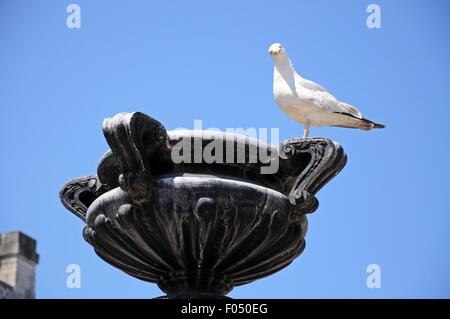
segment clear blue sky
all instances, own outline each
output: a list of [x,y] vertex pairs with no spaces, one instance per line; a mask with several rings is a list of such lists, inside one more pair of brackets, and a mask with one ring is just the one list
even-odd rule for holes
[[[368,132],[335,128],[312,129],[312,136],[326,136],[342,144],[350,160],[342,173],[317,194],[321,208],[310,217],[306,251],[287,268],[272,276],[235,289],[229,296],[238,298],[381,297],[450,297],[450,215],[449,202],[450,72],[450,5],[448,1],[378,1],[372,0],[320,1],[73,1],[81,6],[81,29],[67,29],[66,22],[68,1],[46,1],[0,0],[0,136],[2,173],[0,180],[0,232],[18,229],[37,239],[41,260],[37,270],[37,298],[114,297],[149,298],[163,295],[156,286],[130,277],[100,260],[81,236],[83,224],[60,204],[58,194],[61,186],[70,179],[94,173],[99,159],[107,148],[101,129],[102,119],[122,111],[142,111],[162,121],[168,129],[180,127],[192,128],[194,119],[202,119],[205,127],[280,128],[281,139],[302,135],[302,128],[278,110],[272,96],[272,63],[266,49],[273,42],[283,42],[299,73],[322,84],[339,98],[359,107],[366,117],[387,124],[387,129]],[[81,289],[67,289],[65,267],[72,263],[80,264],[82,271]],[[382,29],[368,29],[366,8],[371,2],[381,5]],[[366,288],[366,266],[373,263],[381,265],[381,289]]]

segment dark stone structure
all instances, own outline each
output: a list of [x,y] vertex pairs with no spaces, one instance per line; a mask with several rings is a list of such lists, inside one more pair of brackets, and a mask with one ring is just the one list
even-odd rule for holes
[[[160,122],[142,113],[122,113],[104,121],[103,131],[111,150],[104,155],[97,168],[97,174],[76,179],[66,184],[60,192],[62,204],[86,223],[83,233],[85,239],[102,259],[132,276],[147,281],[157,283],[169,298],[222,298],[235,287],[272,274],[289,265],[305,248],[305,236],[307,229],[307,214],[316,211],[318,204],[315,194],[344,167],[347,157],[339,145],[325,138],[291,139],[276,147],[241,135],[195,131],[167,132]],[[210,152],[217,158],[213,163],[197,155],[198,148],[211,150],[211,144],[222,146],[223,152]],[[193,161],[179,161],[172,150],[187,140],[187,146],[178,155],[184,158],[188,155]],[[276,160],[280,169],[270,174],[262,174],[262,169],[271,165]],[[260,154],[270,154],[269,160]],[[238,150],[244,151],[241,157]]]

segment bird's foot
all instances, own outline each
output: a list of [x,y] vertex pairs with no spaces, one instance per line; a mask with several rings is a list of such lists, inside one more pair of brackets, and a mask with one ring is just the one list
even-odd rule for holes
[[303,138],[308,138],[309,134],[309,128],[306,128],[304,129]]

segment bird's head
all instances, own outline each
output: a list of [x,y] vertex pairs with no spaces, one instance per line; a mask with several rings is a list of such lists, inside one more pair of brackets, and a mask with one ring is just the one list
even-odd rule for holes
[[279,43],[274,43],[269,47],[268,52],[271,56],[271,57],[275,59],[277,57],[286,55],[284,47]]

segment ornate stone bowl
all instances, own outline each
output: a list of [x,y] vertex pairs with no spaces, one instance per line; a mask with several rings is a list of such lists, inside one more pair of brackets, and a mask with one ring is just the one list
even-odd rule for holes
[[97,255],[110,264],[139,279],[156,283],[171,298],[223,297],[235,286],[242,285],[277,272],[293,261],[304,250],[307,225],[306,214],[315,211],[319,205],[315,193],[340,171],[346,163],[346,155],[339,145],[325,138],[291,139],[276,147],[242,135],[203,131],[176,131],[168,133],[159,122],[142,113],[121,113],[110,119],[105,119],[103,126],[104,134],[111,149],[101,159],[95,175],[75,179],[64,186],[60,194],[63,205],[86,223],[83,233],[85,240],[93,246]]

